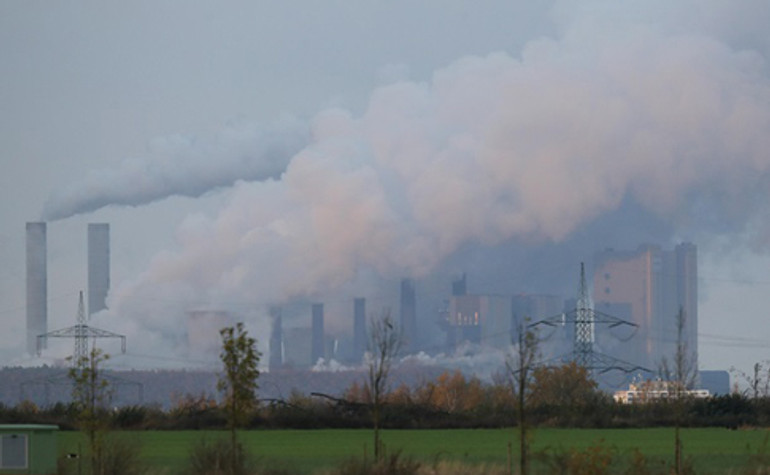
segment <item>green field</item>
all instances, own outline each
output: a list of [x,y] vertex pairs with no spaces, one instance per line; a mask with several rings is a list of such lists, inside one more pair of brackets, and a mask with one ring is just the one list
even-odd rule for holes
[[[372,432],[368,430],[255,430],[241,432],[239,437],[250,453],[269,465],[303,473],[312,473],[320,469],[332,467],[352,457],[362,457],[365,452],[371,457]],[[437,460],[457,460],[472,464],[481,463],[507,464],[508,444],[517,440],[514,429],[494,430],[457,430],[383,430],[383,439],[389,451],[399,450],[427,463]],[[673,449],[673,429],[538,429],[533,432],[532,451],[562,452],[571,448],[584,449],[599,444],[611,450],[616,459],[628,459],[636,448],[657,464],[670,463]],[[723,473],[746,466],[752,455],[763,451],[767,444],[768,430],[687,429],[682,432],[685,457],[691,457],[697,473]],[[228,436],[224,431],[147,431],[143,432],[120,432],[115,435],[141,444],[141,456],[151,467],[166,468],[175,473],[182,469],[192,447],[204,437],[209,440]],[[61,451],[78,452],[78,445],[86,447],[82,436],[75,432],[61,432],[60,443]],[[766,448],[770,460],[770,447]]]

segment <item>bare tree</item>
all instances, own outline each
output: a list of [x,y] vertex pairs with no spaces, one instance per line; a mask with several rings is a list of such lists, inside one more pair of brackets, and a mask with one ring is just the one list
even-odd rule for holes
[[258,387],[257,380],[259,373],[258,366],[261,354],[256,350],[256,340],[248,336],[243,327],[243,323],[239,322],[235,327],[227,327],[220,330],[220,334],[222,338],[222,349],[220,358],[224,366],[224,373],[220,378],[217,385],[218,390],[224,393],[228,424],[231,435],[230,445],[231,457],[230,473],[234,475],[238,471],[239,461],[238,457],[240,449],[237,443],[236,430],[243,425],[247,418],[254,410],[257,404],[256,393]]
[[686,317],[684,310],[680,307],[676,320],[677,334],[675,354],[671,363],[663,356],[660,367],[661,378],[665,381],[668,387],[668,393],[673,402],[675,410],[675,446],[674,453],[675,473],[679,475],[683,472],[682,457],[682,444],[680,432],[685,404],[685,400],[688,394],[688,389],[692,389],[697,379],[697,370],[695,356],[690,351],[685,337]]
[[[741,379],[747,384],[747,388],[740,393],[744,396],[756,399],[770,395],[770,362],[765,361],[764,365],[760,362],[755,363],[752,368],[752,374],[748,374],[733,367],[730,371],[736,379]],[[738,382],[735,387],[738,388]]]
[[370,403],[372,407],[372,416],[374,431],[374,452],[375,460],[379,460],[381,455],[380,426],[381,411],[384,397],[386,393],[393,361],[399,352],[403,341],[402,335],[390,316],[390,312],[387,308],[379,318],[373,318],[370,324],[367,361],[368,367],[368,383],[370,390]]
[[515,330],[513,354],[508,359],[506,365],[512,382],[514,394],[516,398],[516,414],[518,422],[520,451],[519,467],[521,475],[527,475],[529,468],[528,453],[529,455],[528,424],[526,417],[528,406],[528,394],[530,390],[529,385],[539,351],[539,342],[535,331],[527,326],[528,318],[524,322],[518,321],[515,326]]

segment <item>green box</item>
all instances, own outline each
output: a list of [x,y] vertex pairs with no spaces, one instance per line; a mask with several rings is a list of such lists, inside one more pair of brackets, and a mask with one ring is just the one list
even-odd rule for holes
[[55,425],[21,424],[0,425],[0,475],[22,474],[37,475],[55,475],[57,470],[57,435],[59,428]]

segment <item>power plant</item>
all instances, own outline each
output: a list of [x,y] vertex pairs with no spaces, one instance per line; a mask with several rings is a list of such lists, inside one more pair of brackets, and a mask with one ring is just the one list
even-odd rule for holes
[[[591,325],[588,341],[601,347],[609,358],[634,362],[640,367],[655,368],[663,358],[671,358],[675,350],[676,320],[679,308],[686,317],[685,336],[687,347],[697,357],[697,249],[693,243],[683,243],[668,251],[653,245],[643,245],[633,251],[606,250],[596,254],[593,267],[593,304],[598,315],[617,315],[619,321],[627,321],[638,330],[632,338],[618,346]],[[436,313],[444,335],[421,335],[418,329],[427,328],[431,322],[418,320],[416,282],[410,278],[401,279],[398,286],[399,325],[404,341],[403,348],[406,353],[452,353],[465,341],[484,349],[507,350],[514,338],[515,322],[527,319],[534,321],[556,315],[568,315],[575,301],[545,294],[503,294],[469,293],[467,275],[452,280],[444,308]],[[327,335],[323,302],[310,303],[310,327],[285,329],[287,318],[282,307],[274,306],[268,312],[270,321],[268,366],[271,371],[287,367],[311,367],[322,359],[339,361],[356,365],[360,364],[367,349],[366,297],[355,297],[346,314],[348,333]],[[39,351],[38,340],[41,335],[58,336],[48,332],[47,273],[47,227],[45,222],[28,222],[26,226],[26,352],[32,355]],[[107,308],[107,297],[110,287],[110,228],[108,223],[89,223],[87,231],[88,317]],[[224,309],[187,310],[187,335],[189,348],[199,354],[217,352],[219,328],[233,323],[233,315]],[[568,340],[581,341],[577,323],[574,329],[568,328],[563,350],[567,348]],[[585,285],[583,301],[589,291]]]

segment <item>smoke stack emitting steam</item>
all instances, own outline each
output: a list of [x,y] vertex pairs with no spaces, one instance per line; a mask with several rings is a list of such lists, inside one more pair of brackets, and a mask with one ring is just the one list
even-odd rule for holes
[[27,335],[26,347],[28,355],[35,355],[37,351],[37,336],[47,332],[47,225],[43,222],[27,222],[26,227],[26,311]]
[[[117,170],[93,175],[50,198],[45,214],[53,219],[110,205],[135,205],[177,194],[197,196],[212,188],[233,185],[230,201],[216,218],[189,218],[180,227],[180,249],[159,255],[144,274],[116,289],[111,308],[126,324],[156,336],[148,344],[172,332],[184,311],[170,307],[157,308],[158,302],[237,301],[257,306],[303,298],[313,300],[368,280],[364,276],[423,278],[462,249],[514,242],[533,247],[568,241],[575,232],[627,205],[668,224],[668,231],[696,238],[699,232],[733,232],[762,217],[756,192],[770,186],[770,83],[766,59],[756,52],[734,50],[719,38],[691,31],[615,17],[605,25],[595,19],[602,13],[596,9],[587,18],[575,12],[560,38],[531,41],[517,58],[503,53],[463,58],[436,72],[428,83],[401,82],[376,89],[360,118],[340,109],[318,113],[309,128],[292,125],[276,135],[226,132],[211,144],[173,139],[152,150],[148,159],[128,162]],[[138,173],[148,180],[131,180]]]

